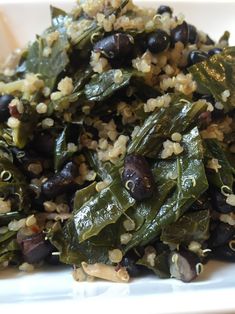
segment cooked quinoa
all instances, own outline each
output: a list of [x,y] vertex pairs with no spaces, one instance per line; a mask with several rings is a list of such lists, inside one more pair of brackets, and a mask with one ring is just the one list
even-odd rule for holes
[[199,30],[182,14],[175,15],[172,8],[165,6],[150,8],[140,8],[130,0],[78,0],[71,13],[67,13],[52,7],[52,25],[22,52],[13,52],[0,76],[0,268],[16,265],[23,272],[32,272],[44,263],[65,263],[73,266],[73,275],[76,281],[91,281],[97,278],[118,282],[127,282],[132,278],[144,274],[148,270],[161,277],[175,277],[186,282],[193,280],[203,269],[202,265],[212,258],[235,261],[234,237],[235,233],[234,155],[235,151],[235,95],[234,84],[227,76],[235,66],[235,48],[228,45],[229,35],[226,31],[218,41],[213,41],[206,32]]

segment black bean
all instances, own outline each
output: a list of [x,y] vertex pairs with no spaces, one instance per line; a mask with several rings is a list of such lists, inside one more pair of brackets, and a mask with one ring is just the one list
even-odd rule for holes
[[43,212],[44,210],[45,209],[43,203],[44,205],[45,200],[44,196],[40,195],[39,198],[33,190],[30,190],[31,196],[31,206],[34,210]]
[[176,42],[182,42],[185,46],[188,42],[188,24],[184,21],[183,23],[177,26],[173,29],[171,31],[171,41],[173,45],[173,47]]
[[235,212],[235,207],[230,205],[226,203],[226,196],[224,196],[221,192],[216,189],[211,189],[210,193],[212,202],[212,207],[215,211],[226,214],[231,212]]
[[52,246],[49,242],[45,240],[45,235],[41,232],[30,235],[26,235],[25,237],[21,235],[17,235],[17,240],[21,247],[22,252],[24,260],[29,263],[32,264],[38,263],[44,260],[47,256],[51,254],[52,250]]
[[195,254],[189,251],[185,251],[181,250],[182,251],[174,251],[170,253],[168,261],[169,263],[170,272],[171,276],[184,282],[189,282],[196,278],[198,274],[199,274],[201,269],[200,261],[199,257]]
[[198,50],[194,50],[190,52],[188,56],[188,66],[191,66],[195,64],[203,61],[207,59],[208,58],[208,54],[206,52]]
[[[212,257],[216,259],[231,262],[235,262],[235,246],[233,242],[231,242],[225,245],[221,246],[220,246],[214,249],[213,249],[212,253]],[[235,240],[231,240],[231,241],[235,241]]]
[[77,167],[74,163],[70,162],[68,162],[61,171],[57,173],[42,184],[42,193],[46,198],[51,199],[57,196],[61,193],[66,192],[66,190],[70,188],[74,183],[74,179],[78,176],[78,169]]
[[46,133],[43,133],[36,135],[32,143],[33,148],[39,153],[45,156],[51,157],[54,153],[54,149],[55,139],[50,134]]
[[196,27],[194,25],[188,24],[188,42],[191,44],[195,44],[198,40],[198,35]]
[[11,101],[12,101],[14,97],[10,95],[6,94],[7,95],[0,96],[0,123],[5,122],[7,121],[10,116],[9,105]]
[[133,37],[127,34],[120,33],[116,33],[116,34],[105,37],[99,41],[95,43],[94,47],[94,51],[96,52],[100,52],[106,57],[110,59],[121,58],[125,57],[131,54],[131,53],[133,49],[133,44],[134,40]]
[[209,247],[216,247],[221,246],[227,243],[232,239],[235,234],[235,228],[227,223],[219,222],[216,227],[215,227],[211,233],[210,238],[208,242]]
[[123,184],[133,198],[139,201],[149,198],[152,196],[154,189],[154,179],[148,163],[144,157],[139,155],[128,155],[125,159],[124,166],[124,170],[122,174],[122,180]]
[[215,106],[214,109],[211,113],[212,119],[213,120],[225,118],[225,114],[224,109],[217,109]]
[[142,275],[146,272],[146,268],[144,266],[136,264],[137,261],[140,257],[136,255],[133,251],[129,251],[123,258],[121,262],[121,266],[125,267],[129,274],[132,278],[141,276]]
[[[48,255],[45,259],[45,261],[46,263],[54,266],[61,265],[59,252],[58,252],[57,248],[50,243],[51,247],[51,254]],[[54,253],[56,254],[53,254]]]
[[170,15],[171,16],[172,16],[173,10],[168,6],[164,5],[160,5],[157,10],[157,14],[160,14],[161,15],[165,13],[169,13]]
[[58,254],[54,255],[53,252],[52,253],[48,255],[45,259],[45,262],[50,265],[57,266],[63,264],[60,261],[60,256]]
[[223,51],[222,50],[221,48],[212,48],[214,49],[210,49],[208,52],[208,55],[211,56],[216,55],[214,54],[219,54]]
[[168,34],[164,31],[160,29],[159,29],[154,32],[149,34],[148,37],[147,41],[148,49],[153,53],[159,53],[165,50],[169,47],[170,43],[170,38]]
[[146,36],[139,36],[135,38],[135,47],[139,52],[143,54],[148,48],[147,41],[147,40]]

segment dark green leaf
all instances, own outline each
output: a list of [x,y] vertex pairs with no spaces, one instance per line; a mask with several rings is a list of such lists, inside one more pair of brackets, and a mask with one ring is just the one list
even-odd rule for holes
[[161,95],[160,91],[157,90],[151,86],[146,84],[141,78],[135,78],[131,81],[131,85],[133,88],[133,92],[135,96],[144,101],[146,101],[151,98],[156,98]]
[[[141,229],[150,222],[152,221],[152,220],[155,216],[158,210],[159,210],[176,186],[175,182],[171,180],[167,180],[169,181],[165,182],[161,185],[157,186],[154,192],[153,197],[147,200],[138,203],[130,209],[128,210],[127,214],[135,223],[135,230],[139,230]],[[133,246],[133,244],[132,239],[128,244],[128,249],[130,245]],[[126,219],[125,215],[123,218]]]
[[206,176],[202,159],[202,145],[198,130],[196,127],[191,132],[183,136],[182,143],[184,147],[184,154],[178,156],[176,161],[177,177],[177,189],[166,201],[156,213],[155,217],[149,222],[143,225],[141,229],[134,233],[130,243],[128,243],[128,249],[139,244],[144,245],[156,237],[160,233],[162,228],[178,220],[190,206],[208,187]]
[[0,124],[0,136],[6,143],[6,147],[12,146],[16,146],[19,148],[24,148],[27,143],[32,139],[32,134],[36,124],[37,124],[38,119],[38,115],[36,112],[34,107],[30,105],[28,101],[24,100],[21,100],[24,106],[24,113],[21,115],[20,120],[19,126],[13,129],[9,128],[4,124]]
[[12,130],[12,137],[14,145],[21,149],[24,148],[29,141],[31,136],[32,136],[32,132],[34,124],[32,120],[31,122],[20,122],[18,127]]
[[88,202],[91,198],[92,197],[97,193],[96,188],[96,186],[97,182],[93,182],[88,186],[84,188],[79,190],[75,193],[73,207],[76,208],[80,208],[84,205],[83,204]]
[[203,143],[204,143],[205,151],[205,164],[207,165],[208,161],[209,161],[213,158],[218,160],[218,162],[221,167],[216,171],[212,169],[206,168],[208,181],[219,189],[224,185],[228,186],[232,191],[233,187],[234,179],[233,173],[232,166],[231,166],[221,145],[216,139],[205,139]]
[[29,207],[27,185],[25,179],[22,174],[16,166],[8,160],[1,157],[0,162],[0,172],[1,176],[0,183],[0,193],[1,197],[5,198],[12,197],[17,200],[17,210],[19,211],[23,210],[27,210]]
[[20,248],[16,240],[16,232],[10,231],[8,231],[8,232],[2,235],[0,235],[0,265],[4,262],[8,262],[15,258],[18,253],[20,250]]
[[34,43],[29,46],[28,53],[26,61],[26,71],[29,72],[39,74],[44,81],[46,86],[47,86],[52,90],[59,75],[63,71],[64,71],[69,62],[69,57],[68,59],[67,51],[69,47],[69,44],[66,32],[63,28],[59,28],[60,33],[59,37],[53,44],[51,54],[47,57],[43,57],[43,50],[47,47],[46,38],[47,34],[56,30],[58,30],[58,28],[52,27],[47,30],[43,36],[38,38]]
[[17,264],[18,264],[20,260],[20,256],[19,251],[11,251],[6,253],[5,253],[1,255],[0,256],[0,265],[4,263],[4,262],[8,262],[13,261],[15,266]]
[[117,171],[116,167],[109,162],[102,162],[100,161],[96,152],[91,150],[87,150],[84,152],[87,161],[90,166],[90,168],[94,170],[96,173],[99,179],[103,180],[107,180],[108,179],[111,183],[113,175],[115,177]]
[[60,98],[57,100],[52,101],[49,106],[50,107],[52,112],[54,109],[58,111],[63,111],[69,108],[71,104],[76,103],[75,106],[79,100],[81,101],[84,95],[83,90],[83,89],[85,85],[89,81],[91,77],[93,72],[91,68],[89,66],[88,68],[84,68],[80,69],[74,74],[73,81],[74,87],[73,92],[69,95],[64,96]]
[[86,83],[88,83],[93,73],[93,71],[91,67],[89,66],[87,67],[78,69],[74,75],[74,91],[72,92],[77,92],[82,90],[84,87]]
[[[205,61],[196,64],[189,68],[189,70],[192,74],[194,79],[197,83],[200,91],[200,87],[203,93],[212,94],[216,100],[221,102],[224,106],[226,112],[233,110],[235,107],[235,47],[229,47],[224,49],[222,53],[213,56]],[[226,101],[222,98],[222,93],[226,90],[230,91],[230,95]]]
[[[71,264],[79,266],[83,261],[93,264],[99,262],[104,263],[108,263],[108,252],[109,248],[107,245],[107,233],[105,232],[103,237],[102,232],[96,237],[96,241],[98,241],[104,245],[97,245],[92,243],[92,238],[81,243],[79,241],[75,224],[73,220],[69,220],[65,225],[64,228],[55,232],[50,236],[50,240],[60,252],[60,261],[67,264]],[[112,238],[108,241],[113,243]]]
[[170,243],[178,245],[179,244],[188,244],[193,241],[201,242],[207,240],[209,236],[209,232],[210,214],[209,210],[203,210],[201,211],[197,211],[184,214],[181,218],[174,223],[167,226],[162,230],[161,236],[161,240],[165,243]]
[[14,231],[8,231],[5,233],[0,235],[0,245],[3,245],[3,242],[5,242],[14,238],[16,234],[16,232]]
[[172,133],[177,132],[182,133],[186,130],[191,126],[196,124],[196,120],[200,113],[206,109],[202,103],[198,102],[193,103],[187,102],[181,102],[177,103],[172,103],[169,107],[160,109],[156,111],[147,118],[144,122],[142,126],[134,139],[130,144],[128,148],[128,154],[134,153],[142,155],[149,157],[156,157],[162,147],[162,143],[168,138],[170,138]]
[[68,143],[73,143],[78,146],[78,141],[80,133],[80,127],[78,124],[74,124],[70,123],[72,124],[68,124],[57,138],[55,141],[54,165],[55,170],[58,171],[63,165],[67,160],[73,156],[75,152],[68,151]]
[[[103,33],[103,30],[101,26],[98,26],[96,21],[92,20],[87,20],[87,24],[85,29],[84,30],[73,42],[74,46],[75,44],[76,49],[83,51],[90,51],[92,44],[92,39],[94,36],[97,37],[101,37]],[[79,19],[83,19],[83,17],[82,17]]]
[[15,251],[19,250],[19,246],[17,242],[16,243],[16,239],[11,239],[10,241],[6,241],[1,243],[0,246],[0,255],[13,251]]
[[77,232],[77,236],[80,242],[98,234],[106,226],[110,224],[114,224],[125,211],[129,208],[134,205],[135,201],[123,187],[120,179],[118,176],[110,185],[88,201],[89,202],[84,203],[82,207],[78,208],[74,208],[73,218]]
[[121,69],[123,74],[123,79],[121,83],[115,83],[114,80],[114,75],[116,71],[117,70],[113,69],[107,71],[100,74],[96,74],[94,75],[89,83],[85,85],[85,94],[88,100],[93,101],[102,101],[112,96],[115,92],[128,85],[133,74],[133,71],[129,70]]
[[5,158],[9,160],[11,162],[13,162],[13,156],[11,150],[10,151],[9,147],[5,141],[1,140],[0,141],[0,158]]
[[[103,28],[97,24],[97,22],[91,19],[91,20],[86,19],[86,23],[87,23],[85,28],[84,26],[84,30],[73,42],[73,43],[78,50],[83,51],[90,51],[92,44],[95,38],[96,40],[99,38],[103,37],[104,32]],[[112,14],[118,16],[118,15],[124,7],[128,4],[129,0],[124,0],[117,9],[111,11],[106,13],[107,17]],[[79,18],[81,19],[85,19],[83,16]]]

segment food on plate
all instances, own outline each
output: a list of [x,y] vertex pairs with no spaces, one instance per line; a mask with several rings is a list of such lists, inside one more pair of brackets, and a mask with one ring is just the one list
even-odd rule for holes
[[127,282],[132,278],[152,273],[161,278],[174,277],[188,283],[203,271],[203,264],[213,258],[235,262],[235,197],[234,193],[235,155],[235,47],[229,47],[229,33],[225,32],[218,41],[212,40],[208,34],[201,31],[181,14],[175,15],[172,7],[162,6],[149,9],[139,7],[127,0],[79,0],[70,14],[51,6],[51,25],[25,49],[13,53],[2,68],[0,76],[0,263],[2,268],[13,265],[24,271],[30,271],[46,263],[55,265],[63,263],[74,266],[73,277],[79,281],[99,278],[116,282]]

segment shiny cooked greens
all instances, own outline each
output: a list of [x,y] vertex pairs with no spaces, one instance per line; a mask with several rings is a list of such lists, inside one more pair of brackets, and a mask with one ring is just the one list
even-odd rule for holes
[[[198,275],[204,263],[213,258],[235,261],[234,239],[235,183],[235,47],[228,47],[229,33],[225,32],[217,44],[206,34],[199,36],[198,30],[186,21],[180,23],[168,6],[161,6],[156,10],[140,10],[128,0],[116,1],[119,5],[109,3],[99,8],[97,16],[89,1],[80,1],[72,13],[68,14],[59,8],[51,7],[51,26],[35,39],[22,54],[11,77],[4,70],[0,75],[0,266],[17,265],[26,270],[29,263],[36,267],[43,263],[74,265],[74,276],[79,280],[91,276],[124,282],[134,277],[151,272],[163,279],[172,276],[185,281],[191,281]],[[148,169],[148,177],[137,163],[140,158]],[[127,170],[125,161],[127,156],[131,157]],[[151,187],[151,193],[144,193],[142,189]],[[130,25],[119,23],[128,20]],[[87,263],[91,272],[86,273]]]

